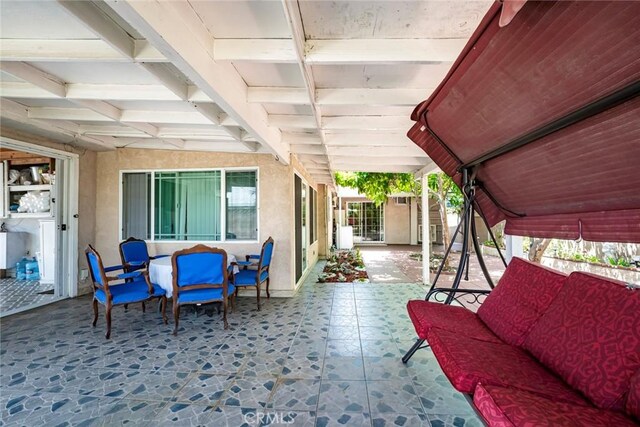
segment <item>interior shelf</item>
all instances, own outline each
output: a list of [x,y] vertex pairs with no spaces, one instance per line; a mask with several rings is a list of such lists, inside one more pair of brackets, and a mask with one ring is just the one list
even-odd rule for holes
[[48,191],[52,189],[52,185],[48,184],[43,184],[39,185],[12,185],[8,186],[8,188],[10,192],[33,191]]
[[24,213],[16,212],[12,212],[7,216],[10,218],[51,218],[52,216],[51,212],[44,212],[30,213],[22,212]]

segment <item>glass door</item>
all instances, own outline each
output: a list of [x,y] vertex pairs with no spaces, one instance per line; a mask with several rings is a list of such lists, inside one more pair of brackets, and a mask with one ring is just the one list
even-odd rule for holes
[[371,202],[347,202],[347,224],[353,227],[354,243],[377,243],[384,242],[384,205],[377,206]]

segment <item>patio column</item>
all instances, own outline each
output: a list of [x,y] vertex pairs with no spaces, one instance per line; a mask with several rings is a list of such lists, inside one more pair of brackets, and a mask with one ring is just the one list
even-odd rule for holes
[[422,229],[422,257],[423,285],[430,285],[430,235],[429,212],[428,181],[428,174],[423,174],[421,178],[422,180],[422,192],[421,205],[422,217],[421,221]]
[[505,257],[508,265],[513,257],[523,257],[523,238],[520,236],[505,235],[506,249]]

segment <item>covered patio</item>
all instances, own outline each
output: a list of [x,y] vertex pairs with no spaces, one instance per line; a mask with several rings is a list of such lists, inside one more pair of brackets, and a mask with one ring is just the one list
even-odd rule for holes
[[[225,331],[218,319],[191,313],[183,316],[179,337],[171,336],[171,326],[163,325],[160,315],[152,309],[142,316],[138,306],[114,312],[115,335],[105,343],[102,327],[91,328],[90,300],[86,297],[65,301],[4,319],[2,323],[0,403],[2,418],[10,425],[117,425],[126,422],[136,425],[203,425],[232,427],[266,425],[322,426],[333,425],[375,426],[392,425],[417,426],[482,426],[481,422],[464,396],[453,389],[429,351],[420,352],[405,366],[399,358],[413,343],[415,333],[404,308],[408,300],[423,297],[426,289],[418,284],[317,284],[309,279],[293,298],[265,300],[260,313],[244,302],[229,317],[231,328]],[[32,326],[45,318],[49,320],[38,328]],[[71,322],[75,328],[65,328]]]

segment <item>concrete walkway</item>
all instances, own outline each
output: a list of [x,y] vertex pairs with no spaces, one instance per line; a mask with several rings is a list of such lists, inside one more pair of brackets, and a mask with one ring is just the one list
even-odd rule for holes
[[417,246],[394,245],[390,246],[365,246],[359,247],[364,261],[369,278],[372,283],[415,283],[420,281],[410,275],[405,273],[405,267],[409,254],[416,251]]

